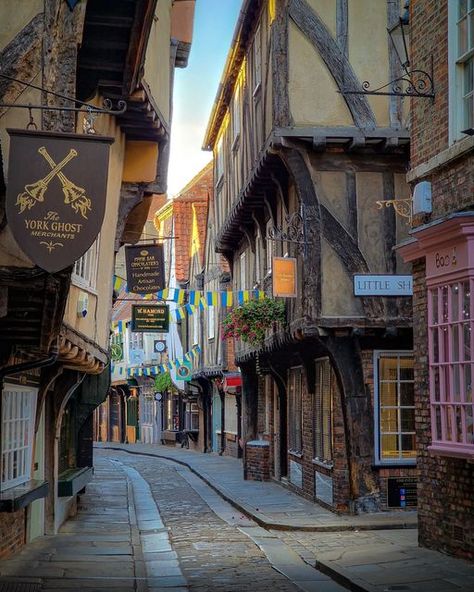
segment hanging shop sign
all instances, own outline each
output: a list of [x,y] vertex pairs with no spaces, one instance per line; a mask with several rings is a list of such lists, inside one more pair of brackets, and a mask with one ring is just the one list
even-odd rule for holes
[[154,344],[153,347],[154,353],[163,353],[166,349],[166,342],[162,340],[154,340]]
[[413,296],[413,283],[411,275],[393,275],[362,274],[353,276],[354,286],[354,296]]
[[99,234],[105,211],[108,170],[109,148],[114,139],[100,136],[9,129],[10,141],[8,184],[6,200],[6,212],[9,225],[16,240],[21,248],[35,264],[49,272],[55,272],[70,266],[87,251]]
[[180,366],[176,368],[176,380],[190,381],[192,377],[192,367],[191,363],[184,361]]
[[272,257],[272,264],[273,290],[273,297],[280,297],[297,298],[297,279],[296,258],[291,258],[287,257],[283,258],[279,257]]
[[144,305],[132,305],[132,321],[131,330],[134,332],[154,332],[167,333],[169,330],[169,305]]
[[164,285],[164,257],[162,245],[142,245],[140,246],[126,246],[125,251],[127,278],[127,284],[129,292],[140,294],[148,294],[156,292],[162,289]]

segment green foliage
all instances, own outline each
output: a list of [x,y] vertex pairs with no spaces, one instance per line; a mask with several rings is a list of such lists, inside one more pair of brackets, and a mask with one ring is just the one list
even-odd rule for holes
[[172,387],[172,382],[171,377],[169,372],[164,372],[166,373],[161,373],[155,376],[155,390],[159,392],[164,392]]
[[285,320],[285,305],[283,300],[277,300],[266,298],[263,300],[252,300],[239,307],[235,308],[227,315],[223,321],[223,339],[230,337],[236,338],[253,345],[258,345],[262,343],[265,337],[265,331],[273,326],[274,322]]

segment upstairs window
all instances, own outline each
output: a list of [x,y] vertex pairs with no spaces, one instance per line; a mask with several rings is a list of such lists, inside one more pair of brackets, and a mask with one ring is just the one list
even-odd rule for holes
[[448,67],[449,85],[450,143],[467,137],[461,131],[474,128],[474,0],[453,0],[448,3],[448,14],[449,18],[448,39],[449,54]]
[[253,52],[254,74],[254,96],[256,96],[261,87],[262,77],[262,65],[261,42],[261,29],[260,24],[256,31],[253,46]]
[[241,127],[241,90],[239,84],[236,84],[233,100],[232,119],[233,133],[234,143],[233,147],[235,149],[237,141],[240,135]]
[[457,61],[460,77],[462,117],[461,129],[474,128],[474,0],[459,0],[457,28],[457,39],[458,43],[457,52]]
[[81,287],[95,290],[97,282],[98,259],[99,249],[100,235],[86,253],[79,259],[75,262],[72,275],[72,279],[73,283]]
[[216,146],[215,152],[216,172],[216,184],[218,184],[223,176],[224,170],[224,165],[223,144],[223,140],[221,136]]
[[246,253],[245,251],[241,253],[240,258],[240,284],[239,289],[243,290],[247,289],[246,283],[246,266],[247,264]]

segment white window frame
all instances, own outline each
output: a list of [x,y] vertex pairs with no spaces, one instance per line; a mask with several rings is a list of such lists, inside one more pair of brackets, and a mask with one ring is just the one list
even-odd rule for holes
[[98,262],[100,247],[100,234],[92,245],[74,264],[71,280],[73,284],[90,291],[95,291],[97,286],[97,280]]
[[[460,132],[467,127],[464,118],[463,98],[464,72],[467,64],[471,61],[471,68],[474,57],[474,19],[470,29],[471,41],[472,49],[470,49],[462,55],[459,55],[459,41],[458,28],[460,0],[453,0],[448,2],[448,76],[449,98],[449,145],[467,137]],[[472,7],[469,12],[474,11],[474,0],[468,0],[468,7],[470,1]],[[469,15],[467,19],[469,29]],[[469,30],[468,32],[468,45],[469,43]],[[474,112],[472,116],[474,125]]]
[[[396,356],[414,359],[414,352],[410,350],[374,350],[373,361],[374,377],[374,449],[375,463],[380,466],[395,465],[416,465],[416,458],[401,457],[401,449],[399,458],[383,458],[381,452],[381,421],[380,416],[381,404],[379,371],[379,360],[385,356]],[[398,394],[397,396],[397,405],[393,408],[397,408],[398,420],[398,426],[400,430],[397,434],[401,437],[404,434],[409,435],[413,432],[403,432],[401,424],[401,409],[411,409],[415,410],[415,400],[412,406],[401,406]],[[414,381],[400,381],[399,371],[397,373],[397,393],[399,393],[399,386],[401,382],[412,382],[414,386]],[[413,433],[416,439],[415,430]]]
[[38,389],[30,387],[5,383],[4,388],[1,394],[2,398],[0,473],[0,492],[27,482],[31,479],[35,419]]
[[200,311],[196,308],[193,315],[193,332],[192,339],[193,345],[198,345],[199,343],[199,329]]
[[275,253],[274,242],[268,238],[270,230],[273,226],[273,222],[272,219],[269,219],[266,224],[266,277],[272,273],[273,259]]

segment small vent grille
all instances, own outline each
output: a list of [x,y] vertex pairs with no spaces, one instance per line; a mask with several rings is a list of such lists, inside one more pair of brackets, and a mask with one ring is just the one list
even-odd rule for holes
[[0,592],[41,592],[41,585],[36,583],[23,582],[7,581],[0,581]]
[[458,526],[453,526],[453,536],[454,540],[461,542],[465,541],[464,540],[464,530],[462,527]]

